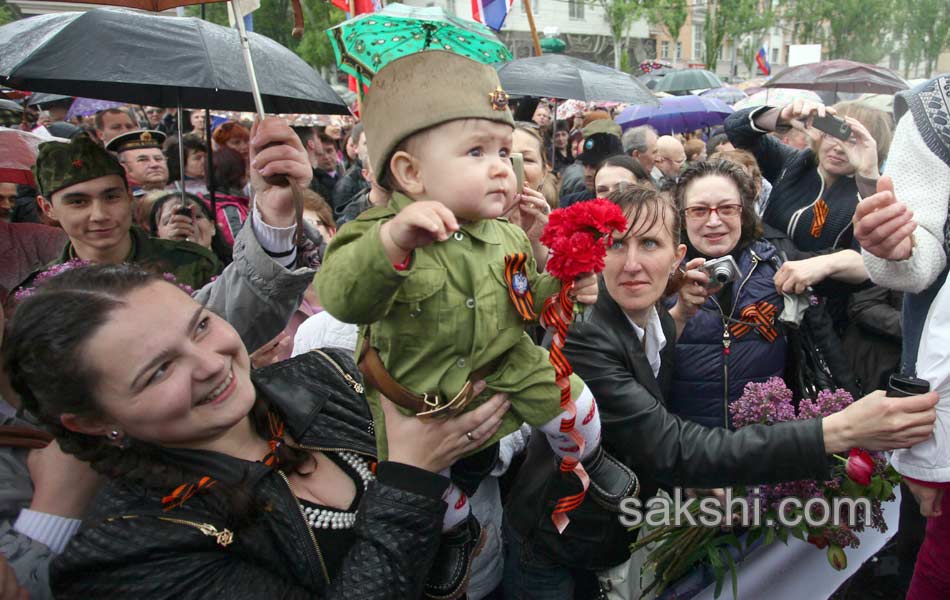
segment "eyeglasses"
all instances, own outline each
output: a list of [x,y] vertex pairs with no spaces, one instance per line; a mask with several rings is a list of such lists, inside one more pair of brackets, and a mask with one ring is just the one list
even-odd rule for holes
[[700,206],[688,207],[683,211],[689,219],[698,220],[703,220],[708,219],[711,214],[715,212],[720,218],[731,218],[739,215],[742,208],[742,204],[727,204],[716,207]]
[[163,109],[159,109],[158,108],[154,109],[147,109],[145,112],[148,114],[157,114],[163,112]]

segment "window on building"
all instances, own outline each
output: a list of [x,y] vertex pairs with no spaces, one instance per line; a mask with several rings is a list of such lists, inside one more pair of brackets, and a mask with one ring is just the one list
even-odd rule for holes
[[780,49],[778,48],[772,48],[771,55],[771,63],[773,64],[777,64],[779,63],[780,55]]
[[670,58],[670,41],[662,41],[661,44],[660,57],[666,59]]
[[681,60],[682,58],[682,42],[677,41],[676,44],[676,50],[675,59],[677,60]]
[[569,18],[577,20],[584,18],[584,0],[569,0]]
[[[530,0],[531,7],[533,16],[539,14],[540,0]],[[521,6],[521,13],[526,15],[526,8],[524,2],[520,2]]]
[[456,8],[456,0],[446,0],[446,13],[453,15],[457,15]]
[[699,61],[703,55],[704,49],[704,37],[703,28],[700,24],[693,27],[693,53],[692,57],[694,61]]

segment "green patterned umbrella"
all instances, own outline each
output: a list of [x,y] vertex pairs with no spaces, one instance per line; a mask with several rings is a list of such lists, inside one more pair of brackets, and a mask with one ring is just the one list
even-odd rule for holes
[[488,27],[476,22],[447,14],[440,7],[413,7],[393,2],[378,12],[358,16],[327,30],[334,50],[338,67],[363,83],[369,83],[376,72],[389,62],[407,55],[428,50],[446,50],[486,64],[513,60],[510,52]]

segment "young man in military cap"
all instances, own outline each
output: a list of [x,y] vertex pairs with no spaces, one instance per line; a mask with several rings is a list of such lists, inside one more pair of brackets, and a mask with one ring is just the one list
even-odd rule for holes
[[221,271],[221,265],[213,253],[197,244],[152,238],[146,232],[132,226],[131,200],[123,166],[112,156],[87,137],[81,137],[69,143],[48,142],[40,146],[34,170],[39,192],[38,201],[47,217],[59,222],[69,239],[59,262],[77,258],[97,263],[111,263],[132,262],[153,264],[174,275],[179,282],[197,289]]
[[[232,263],[214,280],[196,292],[196,298],[233,325],[251,352],[276,336],[286,325],[315,275],[325,244],[317,231],[305,226],[305,239],[295,244],[296,222],[293,195],[289,188],[267,181],[272,175],[287,175],[305,189],[311,176],[304,149],[296,136],[282,119],[268,118],[253,127],[251,141],[251,181],[254,191],[254,208],[234,242]],[[96,263],[141,262],[175,275],[177,280],[196,289],[220,270],[213,254],[197,244],[150,238],[145,232],[131,225],[131,200],[123,169],[116,159],[85,135],[69,143],[48,142],[40,146],[34,171],[44,213],[60,222],[70,239],[55,265],[76,257]]]
[[[576,376],[569,382],[578,417],[567,434],[561,431],[562,421],[572,418],[561,405],[561,392],[546,351],[534,344],[524,331],[525,323],[540,314],[544,300],[560,291],[560,281],[538,272],[529,240],[522,229],[499,218],[520,199],[510,158],[514,123],[495,69],[449,52],[431,51],[396,59],[378,71],[364,104],[365,135],[375,179],[393,192],[388,206],[370,209],[341,229],[331,243],[316,284],[324,308],[340,321],[363,324],[360,362],[376,427],[379,456],[384,459],[387,449],[380,393],[397,404],[403,412],[433,419],[470,409],[497,392],[507,392],[511,407],[496,432],[473,430],[462,440],[471,455],[492,447],[497,440],[528,422],[545,433],[554,452],[578,465],[575,472],[583,482],[585,466],[595,489],[617,491],[617,503],[633,486],[633,475],[604,456],[599,444],[600,424],[592,394]],[[470,511],[462,486],[471,492],[477,485],[467,472],[463,478],[453,467],[453,483],[443,497],[447,504],[442,547],[425,589],[429,598],[455,598],[463,593],[481,530]],[[587,304],[597,300],[597,278],[588,275],[575,281],[575,298]]]
[[116,154],[125,171],[133,196],[137,197],[154,190],[164,190],[168,183],[169,173],[166,157],[161,150],[167,136],[160,131],[136,130],[115,137],[105,146],[106,150]]

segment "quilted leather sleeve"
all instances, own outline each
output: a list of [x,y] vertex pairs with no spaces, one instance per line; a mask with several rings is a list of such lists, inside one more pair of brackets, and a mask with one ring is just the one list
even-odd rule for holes
[[359,540],[350,550],[337,577],[331,584],[327,597],[367,600],[403,600],[421,597],[422,588],[439,546],[441,527],[445,504],[441,499],[427,497],[376,482],[369,488],[356,523],[356,532]]

